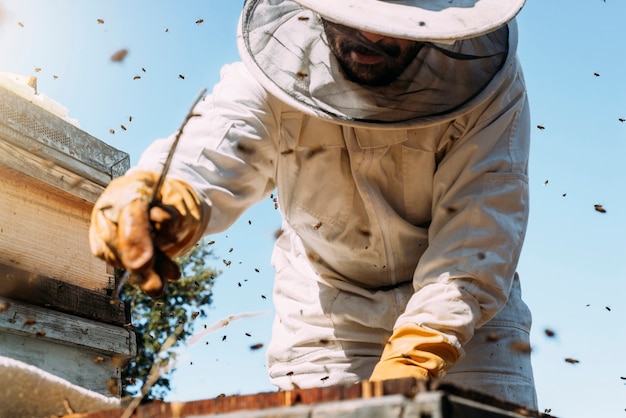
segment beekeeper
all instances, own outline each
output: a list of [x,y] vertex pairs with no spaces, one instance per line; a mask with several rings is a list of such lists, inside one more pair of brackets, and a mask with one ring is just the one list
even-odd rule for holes
[[148,294],[159,295],[167,278],[176,278],[160,251],[172,258],[184,253],[203,236],[227,230],[244,211],[277,189],[283,225],[271,259],[276,270],[273,297],[276,315],[266,359],[272,383],[285,389],[407,377],[433,378],[478,390],[528,407],[537,407],[528,345],[531,316],[521,297],[516,267],[525,235],[528,213],[529,108],[523,77],[516,55],[517,29],[514,18],[525,0],[247,0],[240,21],[237,38],[242,61],[224,67],[215,89],[197,107],[182,135],[162,191],[162,204],[148,211],[148,200],[174,137],[154,142],[126,175],[111,182],[95,206],[90,233],[92,251],[114,265],[131,270]]

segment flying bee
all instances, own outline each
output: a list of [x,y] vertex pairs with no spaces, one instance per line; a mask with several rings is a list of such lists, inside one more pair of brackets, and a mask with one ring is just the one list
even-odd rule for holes
[[191,316],[192,319],[196,319],[199,316],[200,312],[198,311],[194,311]]
[[576,359],[570,358],[565,358],[565,362],[572,364],[576,364],[580,363],[580,361]]
[[449,214],[453,214],[459,211],[458,207],[451,205],[446,208],[446,210],[448,213]]
[[23,326],[30,326],[36,324],[37,322],[36,320],[31,318],[27,318],[24,323]]
[[595,210],[600,213],[606,213],[606,209],[600,204],[595,204],[594,207]]
[[324,382],[329,379],[329,376],[326,376],[320,379],[320,380]]
[[320,227],[321,229],[322,223],[322,222],[319,222],[312,227],[316,230],[318,230]]
[[363,225],[360,225],[358,229],[360,234],[367,237],[371,235],[371,232],[367,226]]
[[117,382],[117,380],[113,378],[112,378],[107,381],[107,389],[110,394],[114,395],[118,395],[119,393],[119,388]]
[[97,23],[100,24],[104,24],[104,20],[102,19],[97,19]]
[[545,126],[541,125],[537,125],[537,128],[541,130],[544,130],[545,128]]
[[185,76],[181,74],[179,74],[178,77],[179,79],[183,79],[184,81],[185,77]]
[[245,145],[240,142],[238,142],[236,146],[237,150],[243,153],[243,154],[250,155],[254,153],[255,152],[254,149]]
[[100,356],[97,356],[93,358],[93,362],[99,364],[105,363],[103,362],[105,361],[104,357]]
[[308,157],[306,158],[312,158],[313,156],[318,154],[324,151],[325,149],[326,148],[322,145],[318,145],[311,147],[307,152],[306,156]]
[[308,73],[300,71],[299,70],[296,74],[297,77],[302,78],[307,77],[308,75]]
[[51,168],[55,167],[55,163],[49,160],[43,160],[42,162],[41,160],[41,165],[42,165],[47,168]]
[[110,59],[111,61],[116,62],[122,62],[126,57],[128,53],[128,50],[126,49],[121,49],[117,51],[110,57]]
[[531,346],[527,342],[519,340],[517,340],[512,342],[509,345],[510,349],[517,352],[521,353],[525,353],[527,354],[531,352]]
[[621,122],[626,122],[626,118],[620,117],[618,120]]
[[254,344],[250,346],[250,349],[254,351],[255,350],[261,349],[263,347],[263,343],[256,343],[258,344]]
[[204,21],[203,19],[199,19],[194,22],[198,25],[199,25],[203,23]]
[[298,19],[300,21],[308,21],[309,19],[309,17],[303,16],[299,16]]
[[313,262],[318,262],[322,259],[321,258],[318,254],[313,252],[309,252],[307,255],[308,259]]

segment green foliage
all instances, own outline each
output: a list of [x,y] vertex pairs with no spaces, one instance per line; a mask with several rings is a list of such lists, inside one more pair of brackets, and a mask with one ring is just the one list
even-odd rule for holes
[[[182,276],[179,281],[169,283],[165,295],[158,299],[149,298],[135,286],[126,286],[121,295],[122,300],[129,303],[131,311],[131,323],[136,335],[137,345],[137,356],[128,363],[122,372],[123,382],[123,396],[139,396],[142,386],[148,378],[153,364],[159,362],[168,370],[161,375],[146,393],[145,399],[162,399],[170,389],[170,377],[175,368],[173,366],[175,358],[174,349],[193,332],[193,320],[199,317],[206,317],[206,309],[212,302],[212,293],[213,279],[222,272],[210,268],[207,264],[207,260],[214,257],[207,241],[201,241],[187,254],[176,260],[181,268]],[[166,339],[172,335],[180,323],[184,325],[173,346],[161,353],[161,348]]]

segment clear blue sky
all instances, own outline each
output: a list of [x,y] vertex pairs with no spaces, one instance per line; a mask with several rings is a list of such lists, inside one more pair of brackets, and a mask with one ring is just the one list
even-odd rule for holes
[[[529,0],[519,17],[520,35],[519,55],[523,63],[532,109],[531,219],[519,268],[525,298],[534,313],[533,357],[540,407],[562,417],[626,417],[626,314],[626,197],[624,192],[626,141],[626,107],[626,60],[624,51],[626,4],[623,0]],[[177,128],[200,88],[214,85],[222,65],[238,59],[234,35],[242,0],[133,1],[113,0],[0,0],[0,71],[38,76],[39,91],[65,106],[86,132],[130,154],[132,163],[154,138],[165,136]],[[274,390],[266,378],[264,350],[250,351],[250,344],[267,343],[270,338],[272,269],[269,263],[274,231],[280,227],[278,215],[269,199],[250,210],[233,228],[215,238],[215,266],[223,271],[216,282],[210,317],[202,320],[200,326],[243,312],[268,311],[268,315],[236,321],[183,351],[168,400],[206,399],[220,394],[242,394]],[[129,52],[124,62],[112,63],[109,56],[125,47]],[[608,213],[595,212],[594,204],[602,204]],[[545,329],[555,331],[556,337],[546,337]],[[566,363],[565,358],[580,360],[578,364]],[[233,261],[227,268],[223,260]]]

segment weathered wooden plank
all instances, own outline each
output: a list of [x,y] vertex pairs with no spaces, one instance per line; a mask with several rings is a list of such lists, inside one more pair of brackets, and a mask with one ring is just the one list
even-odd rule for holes
[[123,174],[129,168],[129,158],[128,154],[118,150],[90,135],[64,120],[43,109],[4,87],[0,87],[0,139],[13,145],[24,149],[40,157],[81,176],[84,179],[103,186],[109,183],[111,179]]
[[[41,337],[37,337],[0,332],[0,355],[27,363],[53,374],[74,384],[107,396],[113,396],[112,391],[120,393],[121,387],[121,358],[94,350],[61,344],[57,341],[51,341]],[[37,402],[37,398],[33,398],[32,402]]]
[[121,390],[121,368],[130,357],[136,355],[136,341],[134,332],[126,328],[102,323],[26,304],[10,299],[0,298],[0,355],[22,361],[37,367],[75,384],[108,396],[114,395]]
[[10,168],[0,165],[0,244],[0,263],[44,276],[54,278],[92,290],[99,291],[113,287],[111,276],[107,271],[106,263],[91,254],[88,241],[88,229],[93,205],[86,201]]
[[0,264],[0,297],[8,298],[94,320],[116,325],[123,325],[130,322],[130,313],[128,307],[120,300],[112,300],[110,295],[85,289],[75,285],[51,278],[42,276],[12,267]]
[[0,334],[10,333],[36,339],[43,339],[66,346],[72,346],[78,349],[94,350],[101,353],[106,353],[112,356],[126,357],[135,355],[136,349],[135,333],[126,328],[103,323],[27,304],[10,299],[0,298]]
[[86,180],[81,176],[61,167],[46,159],[40,157],[28,151],[0,140],[0,166],[3,165],[9,168],[41,181],[51,186],[83,199],[91,203],[95,202],[104,189],[104,187],[90,181]]

